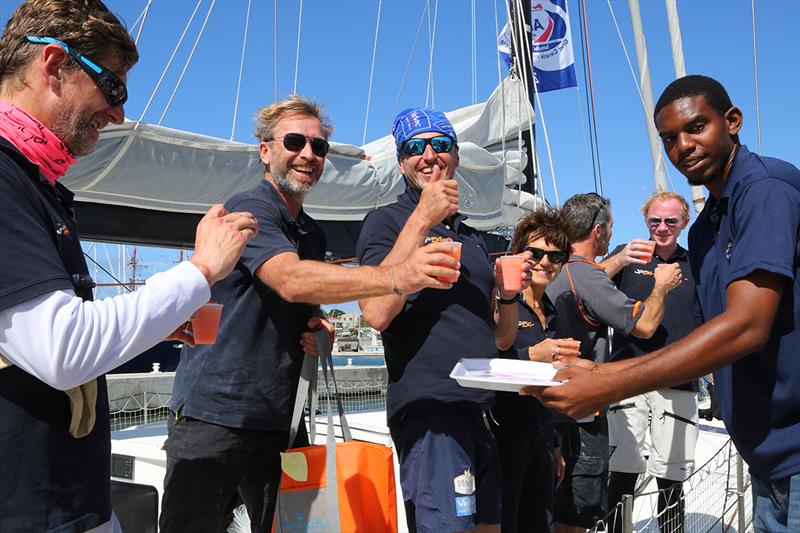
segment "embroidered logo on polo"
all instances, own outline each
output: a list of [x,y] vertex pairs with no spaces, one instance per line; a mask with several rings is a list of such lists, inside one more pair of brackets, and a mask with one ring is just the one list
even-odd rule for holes
[[67,236],[71,233],[70,232],[69,228],[64,224],[60,222],[56,224],[56,233],[59,235],[63,236]]
[[431,236],[426,236],[424,240],[424,244],[427,244],[441,242],[447,242],[452,241],[452,238],[435,235]]
[[518,322],[518,328],[530,328],[534,326],[534,322],[527,320],[523,320]]
[[634,269],[634,274],[642,275],[647,276],[654,276],[654,274],[652,270],[640,269]]

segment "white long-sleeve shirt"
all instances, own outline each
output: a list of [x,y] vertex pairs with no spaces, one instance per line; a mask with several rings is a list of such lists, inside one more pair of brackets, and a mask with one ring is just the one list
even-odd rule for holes
[[207,281],[200,271],[187,260],[166,271],[155,275],[148,279],[145,286],[134,292],[98,301],[84,302],[70,290],[58,290],[27,301],[0,312],[0,352],[9,361],[54,388],[64,390],[81,385],[117,367],[166,338],[211,297]]

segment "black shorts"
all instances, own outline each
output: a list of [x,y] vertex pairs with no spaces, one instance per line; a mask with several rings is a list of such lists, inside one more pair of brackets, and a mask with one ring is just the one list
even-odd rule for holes
[[607,514],[607,488],[609,455],[608,444],[608,431],[606,415],[604,411],[593,422],[582,424],[574,423],[559,423],[554,426],[561,439],[561,452],[566,464],[565,477],[556,492],[556,521],[569,525],[590,528]]
[[433,532],[472,530],[477,523],[500,524],[501,490],[500,470],[495,439],[481,410],[452,412],[428,412],[408,411],[400,422],[389,427],[398,453],[402,489],[410,531]]

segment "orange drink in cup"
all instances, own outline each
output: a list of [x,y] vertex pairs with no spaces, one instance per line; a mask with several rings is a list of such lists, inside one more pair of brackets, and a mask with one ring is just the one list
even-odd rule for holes
[[648,263],[652,261],[656,245],[655,241],[646,241],[647,246],[649,246],[649,249],[640,251],[640,258]]
[[503,290],[510,292],[517,292],[522,290],[522,268],[524,261],[523,257],[518,255],[507,255],[497,258],[497,264],[500,269]]
[[193,335],[195,344],[215,344],[223,306],[224,305],[215,303],[208,303],[196,311],[191,317]]
[[[449,251],[443,252],[452,257],[455,261],[460,262],[461,257],[462,243],[460,242],[450,241],[451,248]],[[436,278],[440,281],[445,282],[454,283],[458,280],[458,276],[439,276]],[[445,265],[437,265],[440,266],[445,267]]]

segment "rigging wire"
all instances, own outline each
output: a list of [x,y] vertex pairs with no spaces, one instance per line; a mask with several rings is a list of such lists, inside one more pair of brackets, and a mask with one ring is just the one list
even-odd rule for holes
[[[521,103],[523,100],[528,101],[530,92],[527,81],[528,79],[524,67],[524,63],[520,61],[522,54],[520,46],[519,39],[514,37],[515,33],[514,23],[515,19],[511,16],[510,3],[506,5],[506,13],[509,29],[511,36],[510,40],[513,47],[513,67],[518,76],[524,95],[516,94],[517,115],[521,115]],[[521,127],[517,132],[517,145],[520,156],[524,153],[524,145]],[[533,144],[533,137],[532,133],[530,137],[532,142],[529,153],[532,168],[535,168],[536,148]],[[517,204],[521,203],[522,183],[517,183]],[[522,25],[523,21],[517,16],[517,31],[522,32]],[[515,9],[518,13],[522,12],[519,0],[515,3]],[[528,112],[528,122],[530,131],[533,132],[533,126]],[[534,174],[533,179],[539,179]],[[522,161],[520,158],[520,167]],[[535,190],[535,184],[532,184]]]
[[278,98],[278,0],[274,0],[273,21],[274,58],[274,101],[277,102]]
[[428,103],[430,100],[430,107],[435,107],[435,96],[433,78],[433,59],[435,47],[436,29],[437,24],[439,0],[435,0],[433,15],[432,31],[431,27],[430,12],[428,17],[429,35],[429,53],[428,76],[426,95],[426,107],[428,107]]
[[392,117],[396,116],[400,100],[409,69],[413,58],[414,51],[420,35],[422,26],[429,7],[429,0],[426,1],[423,7],[423,11],[420,19],[415,37],[412,43],[412,47],[401,78],[400,88],[392,110]]
[[137,122],[137,126],[142,122],[160,87],[172,63],[196,15],[202,0],[197,0],[195,7],[168,61],[163,70],[161,75],[148,100]]
[[216,0],[212,0],[202,25],[182,71],[158,122],[157,125],[160,126],[167,113],[176,94],[179,88],[183,78],[187,70],[206,27],[211,14],[216,3]]
[[365,116],[364,129],[362,139],[362,146],[366,144],[366,140],[368,123],[371,99],[372,87],[374,76],[375,60],[377,47],[381,16],[382,0],[378,0],[378,7],[374,40],[373,46],[372,59],[369,82],[367,99]]
[[[645,113],[645,120],[650,120],[650,118],[647,114],[647,108],[644,101],[644,97],[633,67],[627,48],[625,44],[610,0],[607,0],[607,2],[614,25],[627,62],[635,86],[643,109]],[[671,189],[674,191],[675,187],[670,174],[665,165],[664,166],[664,170],[669,181]]]
[[473,105],[477,103],[477,40],[476,36],[477,32],[476,25],[476,0],[471,0],[471,90],[472,88],[471,96]]
[[[501,60],[499,47],[495,46],[497,64],[498,82],[501,92],[501,111],[502,115],[501,122],[501,151],[502,153],[501,162],[503,169],[503,181],[502,185],[504,189],[508,179],[508,171],[506,147],[506,97],[505,84],[501,72]],[[495,35],[499,35],[499,19],[496,0],[492,1],[493,6],[495,27]],[[520,203],[519,199],[520,195],[518,192],[518,204]]]
[[756,35],[755,4],[755,0],[751,0],[752,22],[753,46],[754,69],[755,91],[756,114],[757,122],[758,155],[762,154],[761,128],[760,121],[760,102],[759,95],[758,72],[757,54]]
[[296,52],[295,71],[294,75],[293,94],[297,94],[297,83],[299,67],[299,60],[300,42],[302,22],[303,0],[300,0],[298,14],[298,22],[297,37]]
[[595,156],[595,148],[592,133],[591,113],[589,99],[588,76],[586,58],[584,33],[583,28],[583,20],[580,13],[578,17],[581,39],[580,37],[583,76],[584,96],[584,100],[586,112],[586,125],[583,124],[583,116],[581,115],[582,126],[585,126],[585,131],[588,131],[588,137],[595,190],[597,190],[597,166]]
[[135,44],[138,45],[144,25],[146,21],[149,10],[153,0],[148,0],[148,1],[142,12],[135,22],[133,27],[131,29],[132,32],[134,27],[140,22],[142,23],[138,28],[137,34],[134,40]]
[[248,0],[244,32],[242,43],[242,48],[239,73],[235,98],[230,140],[233,141],[236,124],[241,84],[243,72],[246,47],[251,9],[251,4],[252,0]]
[[[545,145],[554,189],[554,194],[557,207],[560,207],[560,202],[556,183],[557,183],[553,160],[547,127],[536,79],[533,76],[533,90],[538,110],[538,122],[542,124],[542,129],[545,141]],[[528,58],[528,65],[533,69],[532,47],[527,45],[524,48],[524,52]],[[545,199],[543,180],[540,173],[536,174],[541,190],[541,198]],[[529,112],[527,115],[530,131],[533,132],[532,118]],[[517,0],[517,3],[521,11],[521,0]],[[534,168],[538,167],[538,163],[533,162]],[[536,158],[535,153],[532,149],[534,156],[534,161]],[[519,21],[521,26],[522,20]]]
[[592,74],[588,24],[586,5],[586,0],[581,0],[582,11],[583,15],[583,24],[586,52],[586,64],[588,72],[589,88],[591,107],[591,120],[593,127],[593,131],[595,150],[597,165],[596,184],[595,186],[596,192],[602,196],[603,193],[602,174],[600,159],[596,120],[596,114],[594,101],[593,78]]

